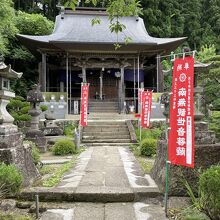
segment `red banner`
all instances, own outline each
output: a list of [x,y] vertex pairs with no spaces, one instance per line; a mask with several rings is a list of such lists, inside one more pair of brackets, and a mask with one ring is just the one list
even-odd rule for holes
[[151,107],[152,105],[152,91],[143,91],[141,96],[142,100],[141,105],[141,126],[144,128],[149,128],[150,124]]
[[84,127],[87,126],[88,122],[88,100],[89,86],[87,85],[82,85],[81,88],[81,110],[80,121],[80,125]]
[[175,59],[174,64],[172,82],[172,93],[170,101],[170,125],[171,129],[169,133],[168,148],[168,157],[169,161],[173,164],[185,166],[194,168],[194,95],[193,97],[194,89],[194,61],[193,57],[186,57],[183,59]]

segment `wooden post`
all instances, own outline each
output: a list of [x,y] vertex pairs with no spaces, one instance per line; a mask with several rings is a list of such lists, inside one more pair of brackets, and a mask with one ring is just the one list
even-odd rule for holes
[[100,77],[100,94],[99,92],[100,100],[104,99],[103,98],[103,72],[101,69],[100,75],[99,79]]
[[69,82],[68,78],[69,72],[69,63],[68,54],[67,52],[66,61],[66,89],[67,103],[67,115],[69,111],[68,112],[69,105],[68,98],[69,100],[68,94],[69,88],[69,84],[68,86]]
[[86,83],[86,67],[84,65],[82,68],[82,71],[83,83]]
[[125,95],[125,91],[124,76],[124,66],[122,66],[121,69],[121,96],[120,94],[121,100],[121,112],[124,112],[125,108],[124,110]]
[[41,86],[41,90],[42,92],[46,92],[46,82],[47,78],[46,63],[46,54],[44,53],[42,53],[42,57],[41,70],[39,74],[40,74],[39,79],[40,84]]

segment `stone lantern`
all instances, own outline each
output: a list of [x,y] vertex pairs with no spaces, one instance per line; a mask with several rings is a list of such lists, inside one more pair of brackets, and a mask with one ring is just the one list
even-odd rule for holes
[[39,129],[39,117],[42,111],[41,112],[40,106],[40,102],[43,102],[44,100],[43,94],[40,91],[40,86],[38,85],[33,85],[32,90],[29,91],[27,95],[27,101],[30,102],[30,108],[29,113],[32,117],[31,124],[31,128],[26,134],[26,138],[29,140],[34,142],[42,153],[46,151],[46,139],[42,131],[40,130]]
[[35,166],[31,155],[32,149],[29,144],[23,144],[23,137],[21,132],[19,132],[17,126],[13,124],[14,119],[7,111],[6,107],[9,102],[11,98],[15,97],[15,93],[10,90],[10,79],[16,79],[21,77],[23,73],[18,73],[11,69],[10,65],[6,66],[1,57],[0,60],[0,162],[3,162],[7,164],[14,164],[17,168],[22,174],[24,178],[23,184],[26,185],[30,184],[33,180],[40,176]]

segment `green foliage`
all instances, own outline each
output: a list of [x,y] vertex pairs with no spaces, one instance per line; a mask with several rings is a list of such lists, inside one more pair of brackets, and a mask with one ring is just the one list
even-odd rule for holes
[[32,147],[32,156],[34,164],[37,165],[40,161],[40,152],[36,145],[34,144]]
[[220,139],[220,111],[213,111],[211,114],[210,118],[209,129],[214,131],[219,141]]
[[210,168],[202,174],[200,175],[199,182],[199,183],[200,203],[202,208],[209,217],[213,220],[219,220],[220,218],[220,166],[213,166]]
[[203,47],[202,48],[200,52],[199,51],[198,59],[203,62],[208,63],[212,63],[212,65],[209,71],[203,72],[203,73],[199,75],[200,79],[203,83],[204,89],[204,93],[205,103],[208,105],[213,105],[212,109],[219,110],[220,110],[220,70],[219,72],[220,64],[220,56],[216,54],[216,49],[214,45],[207,46],[207,45]]
[[52,149],[53,153],[56,155],[62,155],[75,154],[76,152],[76,147],[74,143],[70,140],[66,139],[60,139],[62,140],[58,140],[54,145]]
[[5,55],[9,54],[8,46],[9,44],[10,39],[14,38],[16,33],[17,33],[17,29],[15,25],[15,14],[13,6],[12,0],[1,0],[0,9],[0,19],[1,23],[0,34],[0,56],[1,54]]
[[11,213],[12,214],[6,213],[8,214],[2,213],[0,211],[0,219],[3,220],[33,220],[33,218],[29,216],[17,214]]
[[47,111],[48,110],[48,106],[44,105],[41,105],[40,108],[42,112]]
[[65,124],[64,131],[64,135],[69,137],[73,137],[74,135],[74,133],[75,125],[71,124],[67,124],[66,126]]
[[24,142],[25,144],[29,144],[30,145],[32,149],[32,153],[31,153],[33,160],[34,164],[37,165],[40,161],[40,152],[35,143],[31,141],[25,140]]
[[16,96],[15,98],[11,99],[8,105],[7,104],[7,109],[8,111],[12,116],[15,120],[14,123],[16,124],[20,121],[29,121],[31,120],[31,116],[27,114],[30,108],[30,103],[25,101],[25,99],[24,98],[20,96]]
[[[161,129],[157,128],[153,129],[141,129],[141,136],[142,140],[145,139],[150,138],[154,139],[158,139],[160,137],[161,133]],[[135,130],[138,141],[140,141],[140,130],[138,129]]]
[[179,215],[178,216],[179,218],[177,219],[184,220],[210,220],[210,218],[203,213],[198,210],[199,209],[188,207],[190,208],[187,208],[181,211]]
[[75,160],[71,160],[70,162],[64,164],[56,170],[53,176],[48,179],[44,180],[43,185],[45,187],[52,187],[57,185],[60,181],[63,175],[72,168],[75,162]]
[[157,140],[152,138],[146,138],[148,139],[144,139],[141,143],[140,147],[140,151],[141,155],[146,156],[152,156],[156,154]]
[[20,189],[22,184],[23,179],[21,174],[18,171],[14,165],[7,165],[3,163],[1,164],[0,165],[0,184],[2,187],[2,189],[7,191],[9,195],[13,195],[19,192]]
[[17,12],[16,23],[16,27],[18,28],[19,32],[20,33],[30,35],[47,35],[51,33],[54,25],[52,21],[50,21],[45,17],[39,14],[30,14],[20,11]]

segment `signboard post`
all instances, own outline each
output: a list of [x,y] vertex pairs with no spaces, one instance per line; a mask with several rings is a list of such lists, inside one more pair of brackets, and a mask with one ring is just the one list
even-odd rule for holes
[[189,167],[194,168],[194,90],[194,57],[185,57],[185,54],[183,54],[183,58],[174,60],[174,63],[172,81],[172,90],[170,102],[170,127],[166,132],[167,147],[166,162],[166,177],[165,200],[165,211],[167,215],[168,192],[169,170],[169,163]]
[[183,59],[176,59],[174,62],[173,76],[172,83],[172,90],[170,112],[170,125],[169,140],[168,144],[169,144],[168,158],[170,163],[178,165],[185,166],[193,168],[194,166],[194,100],[193,96],[194,80],[194,61],[193,57],[186,57]]
[[89,85],[87,84],[82,83],[81,88],[81,109],[80,114],[81,112],[80,117],[80,125],[84,127],[88,125],[88,97],[89,89]]

